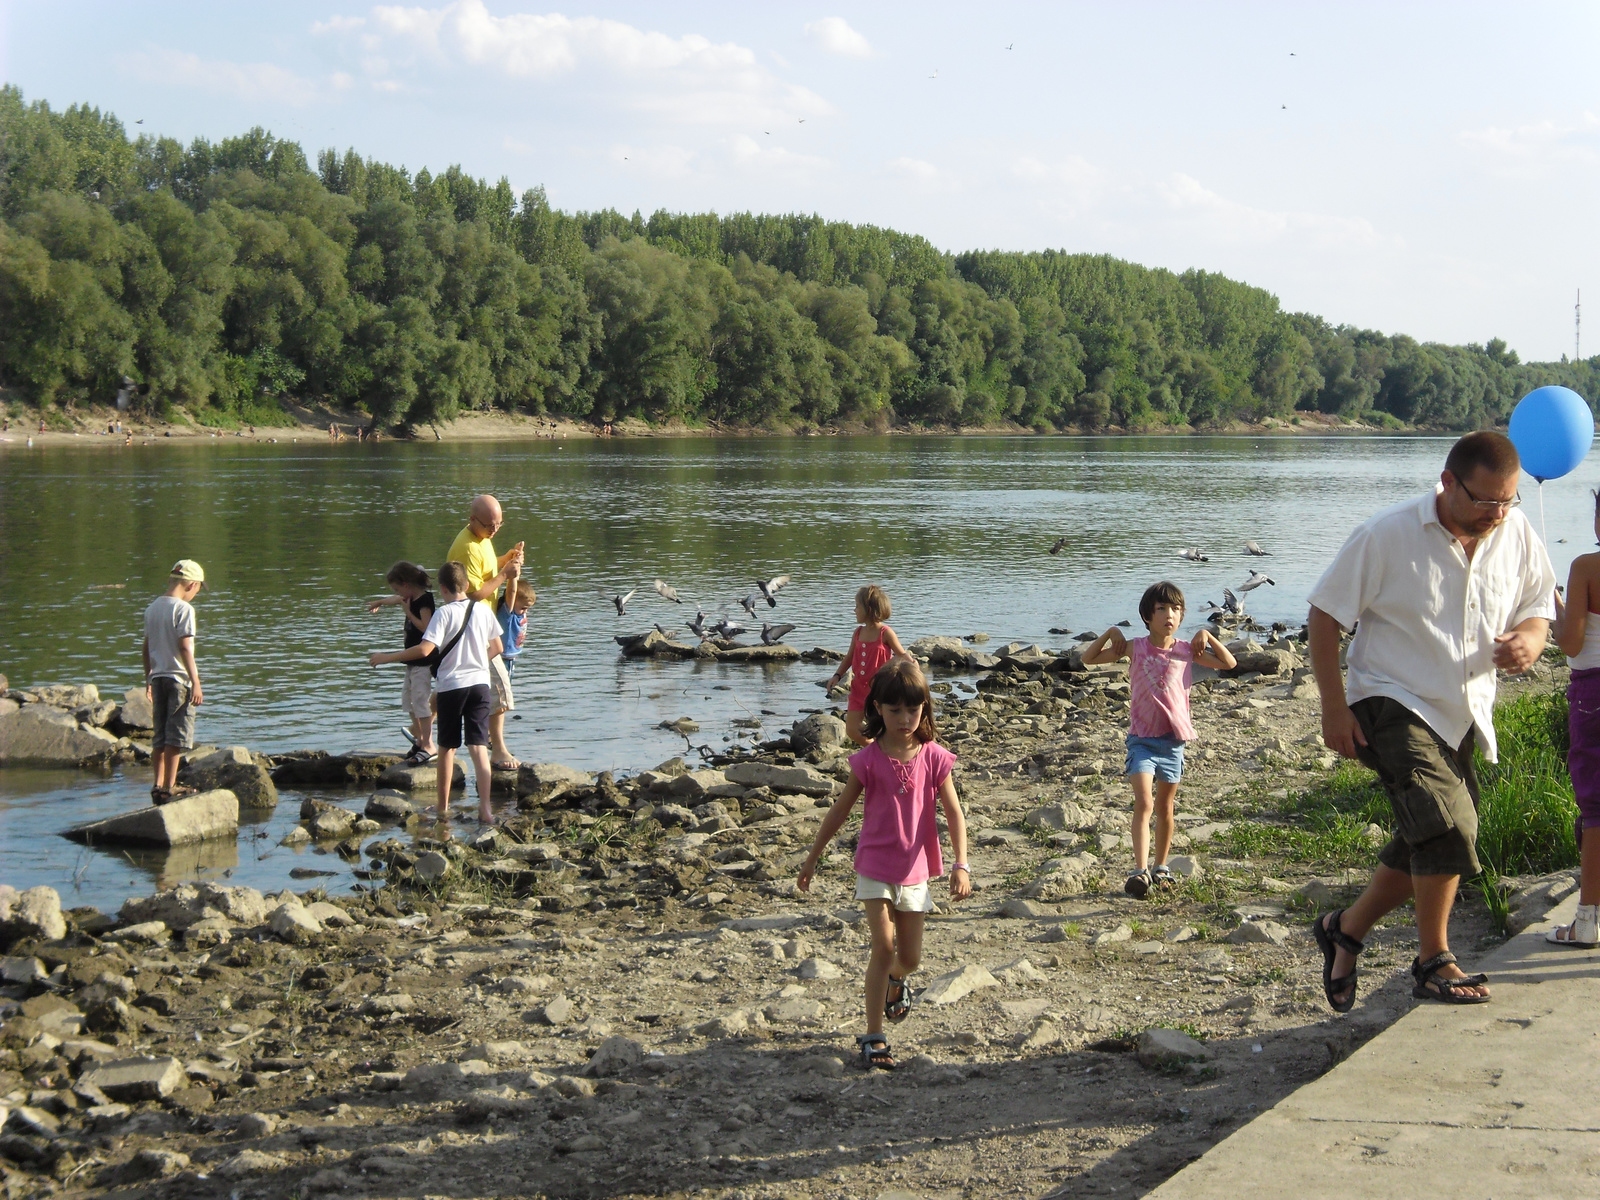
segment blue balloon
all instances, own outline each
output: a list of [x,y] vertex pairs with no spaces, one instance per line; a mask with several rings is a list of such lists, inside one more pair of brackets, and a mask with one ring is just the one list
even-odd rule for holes
[[1594,417],[1588,404],[1578,393],[1566,387],[1550,385],[1535,389],[1518,402],[1510,419],[1508,435],[1516,447],[1524,470],[1542,482],[1563,477],[1575,469],[1589,452],[1595,433]]

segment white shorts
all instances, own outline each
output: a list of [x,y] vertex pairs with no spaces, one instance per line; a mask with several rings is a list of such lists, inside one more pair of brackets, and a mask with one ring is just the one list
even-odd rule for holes
[[431,715],[430,707],[433,679],[430,669],[427,665],[410,665],[406,668],[402,706],[411,717],[418,719],[428,719]]
[[493,699],[491,709],[491,715],[514,710],[515,704],[511,681],[502,658],[497,656],[490,660],[489,666],[491,678],[490,682]]
[[881,899],[889,901],[895,911],[923,913],[931,911],[933,907],[928,883],[906,884],[888,884],[858,874],[855,896],[859,900]]

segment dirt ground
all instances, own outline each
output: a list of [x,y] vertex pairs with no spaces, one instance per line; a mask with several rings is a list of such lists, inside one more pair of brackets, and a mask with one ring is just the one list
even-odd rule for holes
[[[140,935],[79,910],[67,939],[13,946],[7,964],[35,955],[50,980],[6,986],[0,1042],[0,1103],[14,1111],[0,1148],[7,1196],[310,1197],[1027,1197],[1141,1195],[1299,1085],[1319,1075],[1409,1009],[1414,934],[1403,911],[1371,935],[1355,1012],[1336,1017],[1325,1006],[1309,923],[1316,909],[1359,885],[1372,857],[1314,877],[1294,861],[1213,854],[1239,822],[1283,823],[1277,800],[1322,781],[1333,764],[1317,737],[1317,701],[1295,645],[1276,641],[1277,673],[1201,684],[1193,695],[1199,736],[1179,796],[1179,854],[1199,869],[1175,888],[1138,901],[1123,894],[1128,804],[1121,768],[1126,682],[1119,672],[1012,672],[977,694],[948,691],[940,713],[972,831],[976,895],[930,916],[915,1009],[889,1032],[899,1069],[867,1072],[854,1059],[867,945],[843,837],[805,896],[791,882],[827,799],[731,788],[691,834],[659,802],[680,767],[528,801],[493,835],[415,823],[366,865],[390,886],[322,908],[321,932],[285,931],[216,914],[185,931],[182,913]],[[96,1062],[136,1054],[177,1058],[183,1080],[167,1097],[117,1104],[80,1086]],[[1465,962],[1499,939],[1481,902],[1465,897],[1452,920],[1453,943]],[[845,751],[828,744],[801,755],[770,745],[760,760],[839,778]],[[1135,1048],[1152,1026],[1200,1038],[1192,1056],[1159,1061]],[[431,851],[449,868],[423,883],[421,857]],[[316,904],[310,893],[265,898],[266,906]],[[53,1130],[16,1117],[19,1105],[56,1122]],[[536,886],[518,864],[539,863]]]

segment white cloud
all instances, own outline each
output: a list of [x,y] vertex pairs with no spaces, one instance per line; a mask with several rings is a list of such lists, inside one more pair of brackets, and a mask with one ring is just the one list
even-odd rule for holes
[[1586,111],[1576,120],[1559,121],[1551,119],[1515,127],[1492,127],[1461,132],[1459,142],[1469,148],[1487,152],[1492,156],[1522,164],[1533,162],[1600,162],[1600,117]]
[[940,173],[937,167],[927,161],[902,156],[891,160],[888,164],[891,170],[920,184],[932,184],[939,178]]
[[336,15],[325,21],[312,22],[311,33],[317,34],[349,32],[363,27],[366,23],[364,18]]
[[602,72],[612,76],[605,86],[614,102],[673,122],[710,125],[788,122],[833,111],[829,103],[808,89],[782,81],[758,61],[754,50],[732,43],[715,43],[697,33],[676,37],[604,18],[521,13],[496,16],[479,0],[457,0],[441,8],[379,6],[372,9],[366,28],[383,35],[393,60],[405,46],[436,65],[454,65],[489,70],[508,80],[547,81],[581,72]]
[[315,82],[271,63],[238,63],[225,60],[205,60],[194,54],[166,49],[131,54],[128,60],[136,75],[151,84],[187,86],[215,94],[233,95],[248,100],[275,100],[297,105],[307,104],[316,99],[318,90]]
[[818,46],[829,53],[845,57],[864,59],[875,57],[875,52],[867,39],[840,17],[828,17],[805,25],[804,30]]
[[1011,171],[1014,177],[1026,184],[1036,184],[1047,191],[1056,210],[1065,215],[1074,215],[1091,209],[1106,193],[1109,182],[1108,172],[1078,155],[1068,155],[1058,160],[1047,162],[1036,157],[1026,156],[1016,161]]
[[1167,211],[1217,242],[1267,243],[1288,239],[1299,248],[1371,250],[1386,242],[1369,220],[1307,211],[1263,209],[1233,200],[1208,188],[1187,174],[1175,173],[1156,187]]

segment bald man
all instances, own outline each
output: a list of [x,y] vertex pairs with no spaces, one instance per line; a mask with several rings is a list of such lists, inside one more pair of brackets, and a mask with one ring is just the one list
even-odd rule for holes
[[[457,535],[445,559],[461,563],[467,572],[467,598],[483,603],[497,622],[496,599],[501,586],[519,577],[524,555],[524,544],[519,542],[505,554],[497,556],[491,539],[504,522],[501,507],[495,496],[484,494],[473,499],[468,525]],[[494,770],[513,770],[520,766],[504,742],[505,713],[514,708],[514,698],[509,675],[501,658],[497,656],[490,661],[490,678],[493,703],[489,724],[491,762]]]

